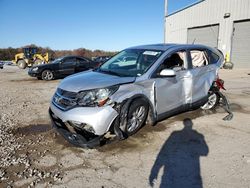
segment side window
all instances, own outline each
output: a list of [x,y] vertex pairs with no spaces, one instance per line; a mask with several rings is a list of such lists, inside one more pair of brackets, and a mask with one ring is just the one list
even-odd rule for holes
[[191,60],[192,58],[192,64],[193,68],[206,66],[207,65],[209,64],[208,60],[208,56],[206,51],[204,50],[190,50]]
[[64,67],[72,66],[76,64],[76,59],[72,57],[68,58],[67,58],[62,62],[64,63],[62,63]]
[[220,58],[218,55],[209,50],[208,49],[209,59],[208,57],[209,61],[209,64],[213,64],[217,63]]
[[89,61],[85,59],[81,58],[77,58],[77,62],[79,66],[83,67],[87,67],[89,63]]
[[81,63],[82,64],[87,63],[87,60],[79,58],[77,58],[77,62]]
[[160,66],[157,71],[159,73],[161,70],[166,69],[172,69],[176,71],[178,71],[186,69],[186,52],[184,51],[180,51],[176,52],[172,54],[164,60],[164,61]]

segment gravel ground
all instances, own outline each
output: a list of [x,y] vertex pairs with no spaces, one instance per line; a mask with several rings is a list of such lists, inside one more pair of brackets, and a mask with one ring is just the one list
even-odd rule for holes
[[199,110],[178,115],[160,122],[155,127],[147,126],[143,127],[137,134],[123,141],[117,141],[92,150],[77,148],[68,143],[52,129],[47,112],[50,100],[60,80],[48,82],[38,80],[27,75],[27,70],[21,70],[14,66],[6,66],[0,72],[0,187],[113,187],[202,187],[221,188],[250,187],[250,82],[250,70],[220,70],[220,77],[225,80],[226,94],[230,102],[234,115],[233,120],[228,122],[221,120],[227,114],[220,108],[213,112],[206,112]]

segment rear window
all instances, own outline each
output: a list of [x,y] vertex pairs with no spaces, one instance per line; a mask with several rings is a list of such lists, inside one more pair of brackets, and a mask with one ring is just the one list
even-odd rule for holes
[[209,51],[209,64],[213,64],[217,63],[220,57],[218,55],[211,51]]
[[191,50],[190,53],[192,61],[192,64],[193,68],[206,66],[207,65],[209,64],[209,61],[207,53],[205,50]]

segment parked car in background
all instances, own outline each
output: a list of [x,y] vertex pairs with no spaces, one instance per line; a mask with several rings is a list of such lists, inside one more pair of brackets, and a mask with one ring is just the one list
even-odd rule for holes
[[4,69],[3,68],[4,63],[2,62],[0,62],[0,69]]
[[29,75],[33,77],[37,77],[38,79],[49,80],[55,79],[58,78],[63,78],[72,74],[84,71],[91,69],[97,68],[100,64],[99,62],[91,61],[90,59],[78,56],[64,56],[66,57],[62,57],[55,60],[51,63],[47,64],[43,64],[36,66],[31,67],[28,72]]
[[195,109],[201,107],[205,109],[212,109],[216,103],[216,96],[210,97],[213,93],[213,86],[218,76],[218,72],[224,60],[223,55],[216,49],[201,45],[158,44],[152,45],[139,46],[125,49],[102,65],[97,69],[68,77],[62,81],[52,99],[49,111],[53,126],[71,143],[82,147],[92,147],[100,145],[105,138],[106,133],[115,134],[119,139],[123,139],[135,133],[142,127],[146,120],[152,124],[179,113]]
[[11,61],[5,61],[4,64],[7,65],[13,65],[13,62]]

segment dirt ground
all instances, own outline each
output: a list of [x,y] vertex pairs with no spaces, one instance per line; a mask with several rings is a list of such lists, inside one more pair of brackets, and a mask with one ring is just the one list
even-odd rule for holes
[[229,121],[221,120],[227,114],[220,108],[213,112],[206,112],[199,110],[178,115],[160,122],[155,126],[145,126],[135,135],[123,141],[117,141],[95,149],[85,149],[77,148],[68,143],[52,129],[48,115],[49,102],[60,80],[56,80],[48,82],[29,77],[26,70],[21,70],[14,66],[5,66],[0,72],[0,187],[100,187],[127,187],[131,188],[146,187],[187,187],[236,188],[250,187],[250,74],[250,70],[220,70],[220,77],[225,80],[226,91],[224,92],[230,101],[230,105],[234,114],[233,120]]

